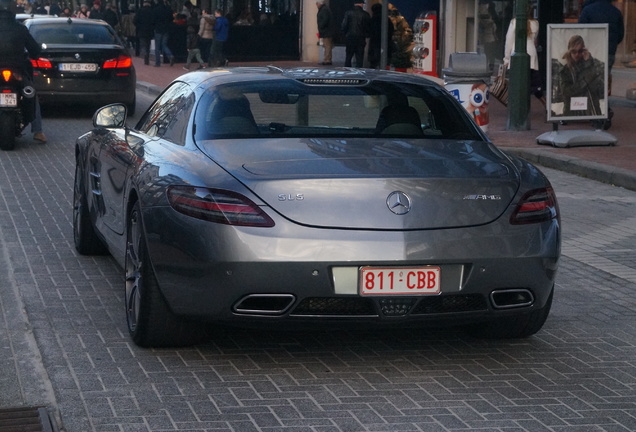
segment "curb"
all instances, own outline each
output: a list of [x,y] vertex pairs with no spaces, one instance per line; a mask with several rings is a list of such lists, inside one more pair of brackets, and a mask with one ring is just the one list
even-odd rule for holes
[[631,190],[636,191],[636,175],[631,171],[581,159],[553,153],[548,153],[540,149],[525,149],[506,147],[500,147],[502,151],[509,153],[541,166],[566,172],[597,181]]
[[157,85],[142,81],[137,81],[136,85],[137,89],[143,91],[152,95],[155,96],[159,95],[163,89]]

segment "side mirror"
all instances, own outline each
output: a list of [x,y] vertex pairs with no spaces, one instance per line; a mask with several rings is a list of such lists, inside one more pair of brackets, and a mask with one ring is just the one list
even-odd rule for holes
[[93,117],[93,126],[96,128],[120,128],[124,127],[127,115],[127,107],[123,104],[118,103],[105,106],[96,111]]

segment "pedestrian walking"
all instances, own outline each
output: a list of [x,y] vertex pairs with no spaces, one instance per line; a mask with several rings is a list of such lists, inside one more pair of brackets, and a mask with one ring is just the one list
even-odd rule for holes
[[133,20],[136,30],[137,37],[139,42],[140,56],[143,57],[145,66],[149,64],[149,57],[151,41],[154,35],[154,22],[153,11],[151,5],[150,0],[144,0],[143,4],[139,11],[135,15]]
[[199,38],[199,45],[202,57],[205,63],[209,62],[214,34],[215,17],[211,14],[209,9],[202,9],[202,15],[199,22],[199,28],[198,32]]
[[174,66],[174,56],[168,46],[170,31],[173,21],[173,11],[167,3],[167,0],[159,0],[159,3],[153,8],[153,19],[155,46],[155,67],[161,67],[161,56],[162,56],[170,62],[170,66]]
[[363,68],[364,54],[366,43],[366,38],[370,37],[371,18],[369,14],[363,10],[364,3],[356,2],[353,9],[346,12],[341,26],[341,30],[345,37],[345,67],[351,67],[353,58],[355,55],[356,63],[356,67]]
[[75,15],[76,18],[83,19],[88,19],[89,17],[88,7],[86,4],[82,4],[79,9]]
[[187,48],[188,54],[186,62],[184,69],[189,71],[192,60],[196,58],[196,59],[199,64],[199,69],[204,68],[204,62],[201,55],[201,51],[199,45],[200,38],[193,26],[188,26],[187,31]]
[[616,57],[617,47],[623,39],[625,33],[623,16],[620,10],[613,5],[611,0],[587,0],[584,4],[581,14],[579,18],[579,23],[590,24],[608,24],[608,66],[610,74]]
[[214,37],[212,44],[212,48],[209,65],[213,67],[220,66],[227,66],[228,62],[224,52],[224,45],[229,36],[229,22],[222,14],[221,10],[217,9],[215,12]]
[[101,1],[99,0],[95,0],[93,3],[92,7],[89,11],[87,16],[91,19],[103,19],[103,13],[101,7]]
[[[382,31],[382,3],[377,3],[372,6],[371,27],[371,32],[369,42],[368,56],[369,62],[369,67],[374,69],[379,67],[381,59]],[[394,30],[392,22],[387,16],[387,59],[390,59],[392,54],[393,36]]]
[[[535,19],[531,18],[532,8],[528,6],[527,14],[526,51],[530,58],[530,92],[545,105],[546,101],[543,89],[541,75],[539,69],[539,62],[537,50],[537,38],[539,30],[539,22]],[[507,32],[504,51],[504,64],[509,70],[511,63],[510,59],[515,50],[516,28],[516,18],[513,18],[510,23]]]
[[113,29],[117,29],[119,23],[119,19],[117,11],[116,5],[112,3],[107,3],[105,8],[102,14],[102,19],[108,23]]
[[[615,62],[617,48],[623,39],[625,34],[623,15],[620,10],[613,5],[611,0],[587,0],[584,4],[581,14],[579,18],[579,23],[590,24],[608,24],[608,96],[612,94],[611,90],[612,86],[612,69]],[[608,105],[608,121],[591,121],[596,128],[602,127],[607,130],[610,126],[613,115],[613,111]]]
[[316,4],[318,8],[317,17],[318,33],[319,37],[322,41],[324,52],[322,65],[332,65],[332,55],[334,44],[334,39],[337,30],[333,16],[331,11],[325,0],[318,0]]

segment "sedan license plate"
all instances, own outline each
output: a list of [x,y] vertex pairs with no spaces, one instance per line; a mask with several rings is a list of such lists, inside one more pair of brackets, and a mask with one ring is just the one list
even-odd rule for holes
[[63,72],[95,72],[97,69],[97,64],[93,63],[59,63],[59,70]]
[[441,279],[441,268],[432,266],[424,267],[362,267],[360,270],[360,295],[416,295],[439,294],[441,290],[440,277]]
[[15,93],[0,93],[0,106],[5,107],[17,107],[17,94]]

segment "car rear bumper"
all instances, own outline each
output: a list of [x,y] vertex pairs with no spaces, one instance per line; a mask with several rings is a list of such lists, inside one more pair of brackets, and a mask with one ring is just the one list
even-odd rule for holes
[[117,102],[128,104],[135,102],[136,82],[136,78],[134,73],[129,75],[113,78],[107,81],[91,80],[48,78],[42,75],[34,77],[34,86],[41,103],[46,105],[69,104],[87,104],[99,106]]
[[[559,229],[557,220],[533,226],[516,227],[517,233],[506,238],[498,225],[439,231],[388,232],[320,230],[303,227],[285,233],[261,228],[240,229],[197,221],[189,217],[174,225],[146,223],[147,243],[159,285],[174,313],[210,320],[225,321],[275,320],[285,318],[305,321],[343,319],[354,321],[426,320],[446,317],[467,318],[530,312],[545,305],[554,284],[559,254]],[[441,271],[441,294],[420,296],[402,295],[363,296],[359,294],[359,269],[363,266],[395,267],[406,266],[438,266]]]

